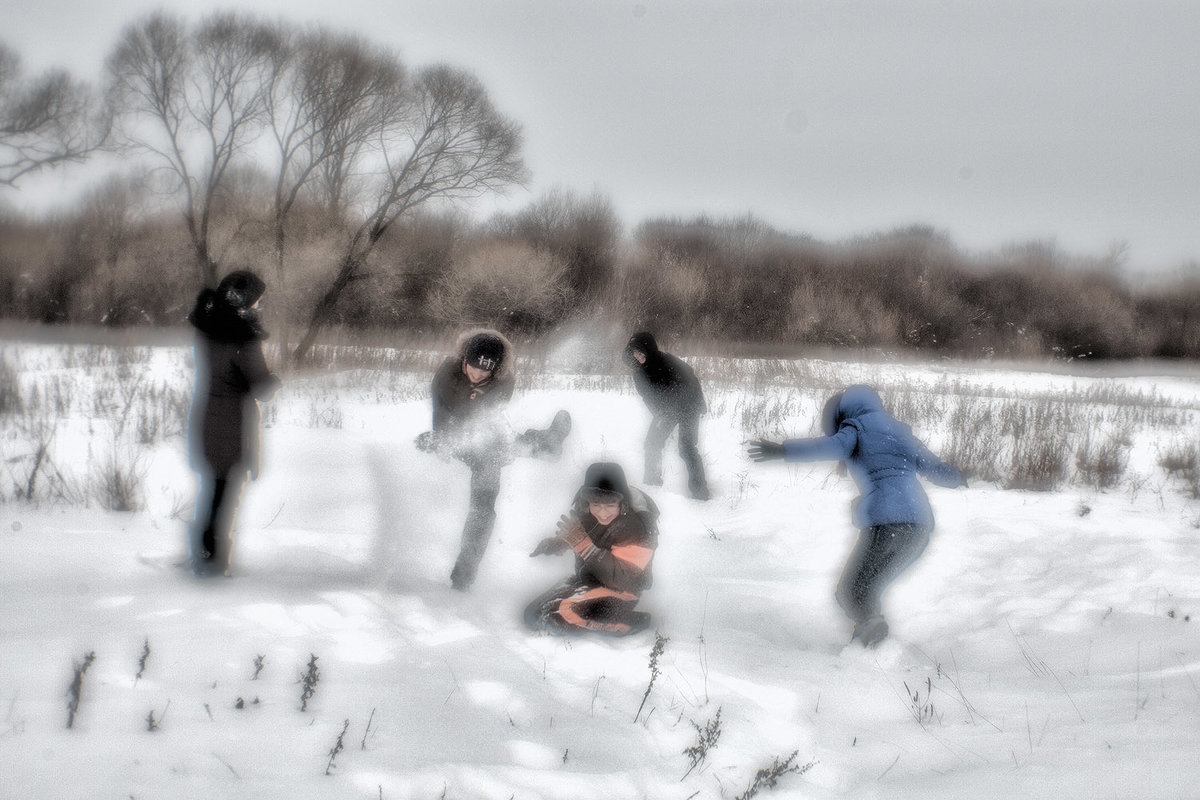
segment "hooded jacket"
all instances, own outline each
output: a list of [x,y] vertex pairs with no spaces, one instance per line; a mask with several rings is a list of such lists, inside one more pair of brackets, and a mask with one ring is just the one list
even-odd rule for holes
[[[455,354],[445,359],[436,372],[432,381],[432,428],[437,434],[467,436],[476,433],[479,428],[499,419],[512,396],[515,384],[515,371],[513,347],[504,336],[494,330],[471,330],[462,334],[456,342]],[[462,369],[466,346],[473,336],[480,333],[486,333],[496,337],[502,343],[503,351],[499,366],[480,384],[472,384]]]
[[621,493],[620,512],[616,519],[604,527],[589,513],[585,492],[595,482],[587,480],[576,494],[572,506],[593,546],[584,548],[584,554],[576,553],[576,575],[579,580],[621,592],[637,594],[652,585],[651,562],[657,543],[657,521],[659,510],[653,500],[639,489],[629,487],[620,468],[612,469],[610,464],[594,464],[588,471],[589,480],[597,469],[605,470],[603,488]]
[[[648,332],[640,332],[633,335],[623,351],[623,361],[632,368],[635,387],[647,405],[655,415],[674,413],[679,415],[703,413],[707,408],[700,383],[691,367],[678,357],[660,350],[652,334]],[[645,354],[646,359],[643,365],[632,356],[635,350]]]
[[851,386],[825,404],[822,422],[825,437],[783,441],[785,461],[839,460],[844,461],[860,492],[852,508],[853,523],[861,529],[884,524],[911,523],[930,530],[934,523],[931,507],[917,476],[923,476],[939,486],[954,487],[962,484],[964,478],[958,470],[937,458],[913,434],[909,426],[897,420],[885,411],[879,395],[870,386]]
[[267,368],[261,344],[266,337],[255,309],[232,307],[219,292],[206,289],[201,291],[188,320],[197,331],[195,350],[196,382],[189,422],[189,449],[193,468],[209,470],[216,477],[223,478],[237,468],[259,472],[261,415],[256,399],[269,399],[281,383]]

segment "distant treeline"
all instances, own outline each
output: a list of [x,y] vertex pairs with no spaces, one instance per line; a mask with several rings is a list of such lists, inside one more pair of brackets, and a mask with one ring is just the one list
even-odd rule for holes
[[[341,328],[437,335],[470,325],[491,325],[513,335],[537,338],[578,320],[597,319],[654,331],[669,340],[715,340],[782,345],[920,350],[966,357],[1049,357],[1103,359],[1200,357],[1200,280],[1182,278],[1137,290],[1121,279],[1118,263],[1069,257],[1046,243],[1015,245],[989,255],[964,254],[933,228],[912,227],[833,244],[781,232],[753,219],[649,220],[625,235],[611,205],[602,196],[579,197],[558,190],[516,213],[479,223],[457,214],[419,213],[398,222],[381,238],[360,278],[347,286],[329,321]],[[137,218],[116,212],[131,199],[124,184],[94,199],[76,214],[48,221],[11,219],[0,222],[0,316],[53,323],[180,326],[199,287],[187,233],[173,214]],[[323,283],[323,269],[353,231],[313,208],[294,215],[287,280],[269,289],[267,317],[277,334],[301,329]],[[217,221],[230,235],[222,260],[228,268],[255,268],[273,283],[271,229],[248,208],[231,209]]]
[[776,230],[754,219],[648,220],[626,232],[605,196],[552,191],[521,211],[479,223],[447,209],[525,181],[521,126],[495,106],[479,78],[447,64],[416,68],[360,36],[222,11],[194,22],[161,11],[133,20],[115,39],[95,87],[57,70],[26,76],[16,51],[0,41],[0,201],[19,202],[15,191],[28,175],[100,156],[117,168],[70,211],[39,219],[0,209],[0,316],[54,323],[181,326],[197,291],[235,268],[254,268],[269,282],[267,323],[295,361],[307,359],[319,335],[331,326],[431,334],[481,324],[533,339],[585,317],[652,331],[665,338],[779,345],[930,350],[964,356],[1106,358],[1200,357],[1200,282],[1179,278],[1171,286],[1135,290],[1121,280],[1122,247],[1097,260],[1071,257],[1044,243],[1012,246],[990,255],[965,254],[933,228],[913,227],[831,244]]

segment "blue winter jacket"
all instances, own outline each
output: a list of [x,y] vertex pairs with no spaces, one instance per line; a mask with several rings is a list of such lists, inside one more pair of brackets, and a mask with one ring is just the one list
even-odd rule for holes
[[917,477],[919,473],[937,485],[952,487],[962,485],[963,477],[958,470],[937,458],[913,434],[909,426],[898,421],[884,410],[880,397],[872,388],[860,385],[851,387],[830,399],[825,408],[823,424],[827,436],[807,439],[791,439],[783,442],[785,461],[841,460],[845,462],[861,493],[852,506],[852,522],[861,529],[884,524],[915,523],[930,531],[935,523],[927,497]]

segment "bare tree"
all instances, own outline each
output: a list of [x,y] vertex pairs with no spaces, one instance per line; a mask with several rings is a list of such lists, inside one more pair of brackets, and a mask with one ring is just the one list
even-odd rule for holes
[[330,283],[316,304],[306,331],[293,354],[295,362],[303,361],[347,286],[364,276],[369,255],[393,223],[408,212],[431,201],[469,199],[500,190],[524,177],[518,125],[496,111],[481,83],[472,75],[450,67],[438,66],[423,69],[404,96],[404,107],[397,123],[388,127],[379,138],[379,151],[368,158],[362,151],[348,152],[338,165],[343,175],[353,174],[360,163],[377,165],[372,182],[359,193],[364,214],[361,222],[349,238]]
[[183,195],[183,213],[201,282],[213,286],[217,280],[217,268],[210,239],[213,210],[233,161],[261,133],[265,104],[265,95],[279,42],[277,31],[248,17],[223,12],[206,18],[193,33],[179,18],[157,12],[126,28],[108,62],[111,95],[115,106],[123,112],[128,123],[122,133],[125,143],[151,154],[168,176],[172,188]]
[[[318,30],[298,36],[280,36],[285,45],[278,48],[266,101],[267,117],[278,152],[278,168],[272,212],[273,242],[277,279],[281,289],[286,279],[287,224],[290,213],[307,188],[335,218],[341,218],[348,169],[359,162],[362,153],[376,143],[385,130],[399,121],[404,105],[404,69],[399,59],[387,52],[377,50],[359,38]],[[286,346],[286,329],[281,337]]]
[[99,113],[91,89],[86,85],[76,81],[62,70],[52,70],[31,79],[23,79],[19,55],[0,42],[0,185],[13,186],[23,177],[42,169],[68,162],[79,162],[103,145],[109,131],[107,117]]

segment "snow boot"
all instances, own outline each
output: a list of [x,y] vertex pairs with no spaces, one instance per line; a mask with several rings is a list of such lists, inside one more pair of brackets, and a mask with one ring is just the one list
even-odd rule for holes
[[547,452],[556,457],[561,455],[564,441],[572,429],[572,418],[567,410],[559,410],[555,415],[547,431],[546,446]]
[[874,648],[887,637],[889,630],[888,625],[884,617],[879,614],[868,618],[856,624],[852,640],[858,640],[864,648]]

